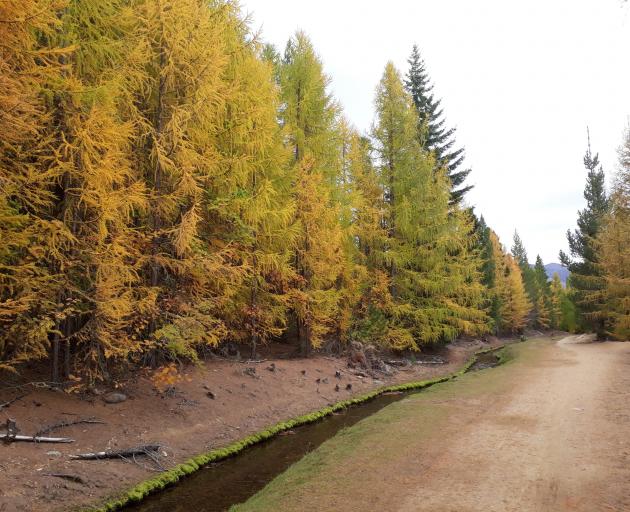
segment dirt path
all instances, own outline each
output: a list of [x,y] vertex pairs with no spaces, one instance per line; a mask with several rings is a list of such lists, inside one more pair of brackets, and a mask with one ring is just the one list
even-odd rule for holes
[[577,343],[585,339],[570,337],[558,342],[540,341],[514,346],[516,359],[503,367],[482,371],[394,404],[326,443],[269,485],[266,489],[237,510],[395,510],[407,512],[485,512],[630,511],[630,343]]

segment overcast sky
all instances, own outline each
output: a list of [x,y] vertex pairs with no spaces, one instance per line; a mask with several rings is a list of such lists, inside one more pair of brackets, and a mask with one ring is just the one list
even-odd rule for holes
[[509,248],[515,228],[520,232],[532,261],[539,252],[546,263],[556,261],[559,249],[566,249],[566,229],[575,226],[576,212],[585,205],[582,195],[585,176],[582,160],[586,147],[586,126],[590,126],[592,149],[598,153],[608,175],[616,168],[616,152],[630,113],[630,8],[621,0],[530,0],[521,2],[502,0],[305,0],[242,0],[243,8],[251,14],[254,28],[261,28],[263,38],[283,50],[287,39],[299,28],[310,36],[332,81],[332,92],[343,106],[346,116],[361,132],[367,132],[373,121],[373,94],[387,60],[391,60],[405,73],[412,44],[418,44],[435,87],[436,96],[441,97],[448,123],[457,128],[457,142],[466,148],[467,163],[473,170],[468,180],[476,187],[467,197]]

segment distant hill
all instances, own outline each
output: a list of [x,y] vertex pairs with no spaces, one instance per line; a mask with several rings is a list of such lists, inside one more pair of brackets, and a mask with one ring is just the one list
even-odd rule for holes
[[567,268],[558,263],[550,263],[545,265],[545,270],[550,281],[553,277],[554,273],[558,273],[558,274],[563,285],[566,287],[566,281],[570,273]]

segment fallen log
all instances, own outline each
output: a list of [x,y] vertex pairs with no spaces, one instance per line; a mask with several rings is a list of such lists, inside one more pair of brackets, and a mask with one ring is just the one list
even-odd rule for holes
[[79,454],[70,456],[70,459],[75,460],[95,460],[132,457],[139,455],[145,455],[150,456],[160,451],[161,445],[144,445],[138,447],[120,450],[107,451]]
[[36,436],[16,435],[4,434],[0,434],[0,439],[9,442],[18,441],[40,443],[71,443],[76,440],[69,438],[59,438]]

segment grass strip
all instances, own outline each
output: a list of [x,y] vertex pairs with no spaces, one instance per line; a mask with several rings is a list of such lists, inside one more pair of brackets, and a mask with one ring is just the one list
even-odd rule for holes
[[451,380],[466,373],[475,362],[479,355],[495,351],[499,352],[499,365],[509,360],[503,345],[499,346],[477,351],[460,370],[442,377],[432,379],[382,387],[357,397],[341,401],[321,409],[274,425],[260,432],[253,434],[234,442],[223,448],[215,449],[203,454],[198,455],[156,476],[138,484],[118,497],[98,506],[85,509],[90,512],[114,512],[121,509],[130,504],[139,502],[148,496],[176,483],[182,478],[201,469],[203,466],[235,456],[247,448],[270,439],[282,432],[318,421],[336,412],[352,406],[367,402],[385,393],[396,392],[415,391],[427,388],[434,385]]

